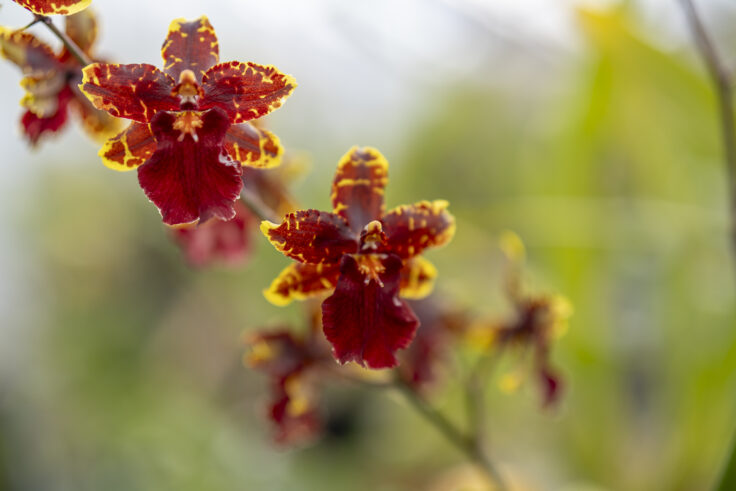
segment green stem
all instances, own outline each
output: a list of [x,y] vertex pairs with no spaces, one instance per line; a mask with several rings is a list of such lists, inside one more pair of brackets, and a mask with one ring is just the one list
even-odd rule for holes
[[279,217],[276,216],[275,212],[265,205],[262,201],[256,194],[244,187],[241,191],[240,197],[242,202],[249,208],[249,210],[261,220],[266,220],[274,222],[280,221]]
[[727,174],[730,203],[729,209],[730,217],[729,232],[734,250],[736,255],[736,126],[733,109],[733,83],[731,74],[720,58],[713,42],[698,13],[692,0],[681,0],[691,30],[697,46],[710,75],[717,98],[724,158],[725,169]]
[[42,15],[35,14],[35,22],[43,23],[64,45],[68,52],[74,56],[83,67],[93,63],[93,62],[76,43],[63,32],[56,27],[50,18]]
[[[717,99],[725,164],[727,176],[730,202],[729,210],[730,218],[729,231],[735,259],[736,259],[736,127],[733,110],[733,84],[732,75],[720,58],[713,42],[692,0],[681,0],[683,8],[698,49],[711,77]],[[727,491],[736,489],[736,433],[730,443],[729,455],[716,486],[716,490]]]
[[35,19],[23,27],[18,29],[15,31],[13,32],[20,32],[24,31],[28,29],[34,25],[40,22],[40,19],[36,18]]
[[467,436],[441,413],[431,406],[411,387],[401,380],[397,380],[394,385],[404,396],[411,405],[451,443],[477,465],[487,476],[494,485],[496,490],[503,491],[507,489],[503,479],[495,466],[484,451],[479,439],[474,436]]

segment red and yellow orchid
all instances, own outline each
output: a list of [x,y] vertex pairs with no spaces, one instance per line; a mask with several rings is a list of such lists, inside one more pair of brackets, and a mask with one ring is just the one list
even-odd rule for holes
[[280,444],[306,443],[313,440],[321,434],[323,426],[322,416],[319,409],[318,385],[317,381],[322,379],[324,374],[334,363],[331,358],[327,344],[319,334],[320,316],[316,305],[309,305],[309,330],[303,334],[295,334],[285,328],[250,334],[247,338],[248,351],[244,357],[245,364],[268,375],[272,388],[272,395],[268,408],[268,415],[276,428],[275,439]]
[[[30,33],[23,31],[16,31],[0,27],[0,53],[22,70],[24,77],[21,81],[21,86],[27,91],[20,103],[26,110],[21,119],[22,132],[32,145],[36,145],[44,136],[57,133],[67,125],[69,110],[78,115],[84,129],[93,137],[105,139],[120,129],[116,120],[106,113],[95,108],[79,90],[77,86],[81,79],[81,66],[77,59],[63,47],[58,54],[49,46]],[[65,18],[67,35],[87,56],[92,57],[92,49],[97,36],[97,23],[93,12],[89,9]]]
[[283,149],[275,135],[246,123],[279,108],[296,86],[294,79],[273,67],[235,61],[219,63],[219,49],[215,31],[205,16],[190,22],[180,19],[172,22],[161,53],[165,63],[163,71],[149,64],[113,64],[95,63],[84,68],[81,89],[95,106],[115,116],[133,120],[127,129],[108,141],[99,153],[109,168],[121,171],[138,169],[139,182],[146,195],[157,207],[167,225],[203,222],[212,217],[227,221],[235,216],[234,204],[242,187],[242,165],[264,168],[277,165]]
[[91,0],[14,0],[15,2],[34,13],[41,15],[50,15],[54,14],[63,15],[71,15],[79,12],[85,9],[91,4]]
[[398,295],[413,299],[425,296],[431,291],[436,273],[434,266],[419,256],[426,248],[447,244],[454,234],[455,227],[454,218],[446,210],[448,203],[440,200],[400,206],[390,211],[385,212],[384,193],[388,178],[388,162],[376,149],[354,147],[340,159],[332,188],[333,213],[310,209],[288,214],[280,225],[264,221],[260,229],[278,251],[297,261],[285,269],[264,293],[273,304],[284,305],[292,300],[334,291],[322,304],[324,334],[332,345],[335,357],[342,363],[353,361],[371,368],[387,368],[397,365],[395,352],[410,345],[419,322],[411,309]]
[[[504,320],[483,320],[475,323],[464,333],[474,346],[478,346],[487,351],[504,351],[513,347],[523,353],[531,351],[533,356],[531,367],[541,392],[544,406],[549,407],[559,400],[563,387],[563,380],[550,363],[550,353],[553,342],[567,330],[569,318],[572,314],[572,306],[567,299],[558,295],[534,294],[526,292],[523,287],[522,270],[525,257],[525,248],[523,242],[515,233],[507,231],[501,236],[500,247],[506,258],[505,291],[513,307],[513,316]],[[519,385],[526,370],[522,369],[503,377],[501,385],[504,389],[513,390]]]

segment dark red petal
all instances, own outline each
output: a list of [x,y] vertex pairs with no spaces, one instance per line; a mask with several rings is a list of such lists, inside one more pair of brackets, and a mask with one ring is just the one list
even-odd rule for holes
[[315,264],[293,263],[286,267],[263,293],[267,300],[275,305],[282,306],[288,305],[293,299],[303,300],[311,296],[322,294],[334,288],[339,275],[339,267],[338,263],[330,264]]
[[315,439],[322,432],[322,420],[316,408],[312,405],[312,401],[308,401],[306,407],[298,407],[306,403],[302,401],[296,404],[294,399],[285,386],[290,382],[286,381],[274,390],[274,397],[268,414],[276,427],[276,432],[274,438],[277,443],[285,445],[292,445],[309,442]]
[[184,252],[189,263],[194,266],[202,267],[219,260],[229,265],[241,264],[248,256],[252,247],[251,238],[251,228],[257,223],[256,219],[244,205],[238,201],[235,205],[236,215],[232,220],[226,221],[214,219],[197,226],[189,226],[172,229],[172,233],[177,242]]
[[442,301],[441,297],[437,295],[418,301],[410,301],[409,305],[418,317],[420,324],[414,340],[401,357],[401,364],[399,371],[404,380],[417,390],[425,390],[433,386],[439,377],[442,366],[447,361],[448,355],[458,334],[468,325],[468,319],[464,312],[450,309]]
[[381,251],[397,254],[402,258],[409,258],[419,254],[428,247],[436,247],[444,245],[450,241],[454,235],[455,229],[455,219],[446,209],[449,204],[443,200],[424,201],[411,205],[403,205],[389,211],[381,220],[383,231],[389,239]]
[[408,347],[414,337],[419,321],[406,303],[398,298],[399,278],[402,265],[401,259],[394,255],[387,256],[382,259],[383,271],[379,272],[376,279],[363,273],[355,255],[345,255],[342,260],[339,279],[334,294],[324,301],[322,305],[324,333],[331,344],[336,358],[342,363],[353,361],[371,368],[390,368],[397,365],[395,354],[397,350]]
[[84,53],[89,55],[94,44],[97,38],[98,28],[96,16],[92,9],[86,9],[75,14],[65,17],[65,31],[68,36]]
[[164,71],[174,79],[178,81],[181,72],[188,69],[194,73],[198,82],[200,82],[205,72],[219,61],[219,46],[215,32],[207,17],[203,16],[198,19],[188,22],[184,19],[176,19],[171,24],[165,41],[162,48],[162,56],[164,60]]
[[153,155],[157,147],[157,143],[151,130],[148,124],[133,122],[127,128],[117,135],[109,139],[100,150],[99,154],[104,164],[111,169],[121,171],[133,170],[141,165]]
[[24,31],[14,31],[8,28],[0,27],[0,54],[7,59],[16,65],[27,75],[33,75],[46,74],[50,71],[61,69],[61,65],[56,55],[48,45],[39,40],[33,35]]
[[225,142],[225,148],[231,158],[247,166],[259,168],[268,168],[277,166],[280,162],[283,149],[278,138],[272,133],[246,122],[241,124],[231,126],[226,135]]
[[432,323],[428,323],[420,317],[420,324],[415,338],[403,357],[400,370],[405,380],[413,387],[417,389],[423,389],[434,382],[437,377],[437,365],[442,361],[446,354],[445,344],[446,340],[442,331],[438,326]]
[[333,211],[346,219],[353,230],[360,231],[365,225],[371,221],[380,219],[385,210],[384,199],[384,192],[388,179],[388,162],[378,150],[368,147],[361,148],[353,147],[340,159],[333,183],[331,196],[333,207]]
[[203,112],[158,112],[152,121],[151,128],[158,143],[157,150],[147,162],[138,168],[139,183],[148,197],[159,209],[166,224],[173,225],[202,221],[215,217],[224,220],[231,220],[235,215],[234,203],[238,198],[242,186],[240,165],[229,160],[223,152],[222,142],[229,123],[224,111],[213,109]]
[[205,96],[200,104],[200,108],[219,107],[225,110],[233,123],[239,123],[260,117],[281,106],[285,98],[289,96],[297,84],[292,77],[279,72],[275,67],[258,65],[253,63],[228,62],[216,65],[209,69],[204,76],[202,83]]
[[71,89],[65,87],[58,95],[56,111],[50,115],[45,117],[38,116],[29,110],[23,116],[21,120],[22,128],[24,133],[32,145],[36,145],[45,134],[52,134],[57,132],[62,129],[67,120],[68,112],[68,106],[73,97]]
[[355,235],[349,228],[343,218],[332,213],[309,209],[288,214],[280,225],[267,221],[262,222],[261,231],[278,250],[289,257],[304,263],[318,264],[323,263],[337,263],[343,255],[356,252],[358,244]]
[[553,405],[558,401],[562,391],[562,384],[559,376],[555,373],[547,366],[543,366],[538,372],[538,376],[543,396],[543,407],[549,407]]
[[107,111],[114,116],[133,120],[144,123],[149,123],[157,111],[173,111],[179,109],[179,100],[170,93],[176,84],[173,79],[153,65],[145,64],[130,64],[124,65],[100,63],[95,63],[83,68],[83,78],[80,88],[89,99],[98,109]]
[[91,0],[13,0],[18,4],[37,14],[44,15],[50,15],[54,14],[65,15],[71,15],[84,9],[90,5]]

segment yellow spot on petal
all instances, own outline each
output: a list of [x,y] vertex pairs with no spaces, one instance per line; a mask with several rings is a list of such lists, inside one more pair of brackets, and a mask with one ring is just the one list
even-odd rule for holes
[[523,262],[526,254],[524,244],[520,237],[514,232],[507,230],[502,233],[499,239],[499,247],[508,259],[513,262]]

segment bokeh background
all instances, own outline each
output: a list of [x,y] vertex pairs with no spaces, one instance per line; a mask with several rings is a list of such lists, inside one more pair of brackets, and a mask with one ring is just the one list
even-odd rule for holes
[[[725,185],[714,97],[676,1],[418,0],[347,2],[339,0],[93,1],[102,23],[99,53],[112,60],[160,64],[159,50],[172,18],[208,15],[220,38],[221,58],[273,64],[296,77],[300,87],[267,122],[290,151],[308,158],[312,166],[293,191],[306,206],[326,209],[336,160],[353,144],[377,146],[391,162],[388,206],[423,199],[447,198],[459,224],[452,245],[428,254],[440,269],[439,296],[483,316],[506,315],[497,237],[504,228],[516,231],[528,245],[530,289],[567,295],[576,308],[569,331],[554,347],[553,362],[564,374],[567,390],[557,410],[543,411],[531,384],[513,395],[498,391],[497,380],[488,381],[491,452],[502,468],[534,490],[702,490],[713,484],[736,422],[736,310],[733,265],[726,243]],[[137,185],[135,173],[120,174],[103,167],[96,154],[99,147],[75,128],[31,151],[18,133],[20,73],[5,61],[0,68],[0,487],[13,490],[435,490],[462,466],[462,458],[396,396],[342,385],[327,392],[329,434],[315,446],[288,451],[274,446],[263,412],[267,380],[242,366],[243,332],[288,321],[301,329],[299,305],[279,309],[265,302],[260,291],[288,261],[261,239],[247,267],[190,270]],[[736,62],[736,4],[725,0],[696,1],[726,60]],[[433,400],[453,417],[462,417],[459,386],[451,376]],[[22,26],[31,15],[8,0],[0,7],[0,25]]]

